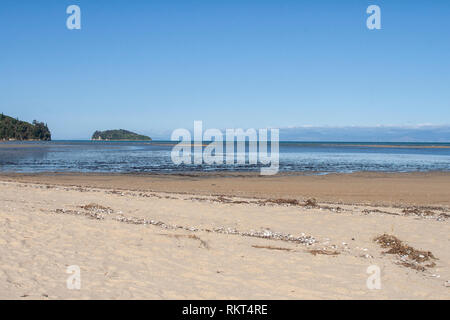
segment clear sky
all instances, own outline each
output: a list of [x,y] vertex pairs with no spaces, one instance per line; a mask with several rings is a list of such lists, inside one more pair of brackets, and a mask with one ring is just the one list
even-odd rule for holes
[[[95,130],[123,128],[147,134],[182,127],[190,128],[194,120],[203,120],[207,127],[227,128],[240,127],[280,127],[310,125],[316,126],[450,124],[450,0],[421,1],[407,0],[372,1],[350,0],[269,0],[159,0],[82,0],[1,0],[0,8],[0,112],[28,121],[35,119],[47,122],[55,139],[89,138]],[[366,26],[366,8],[372,4],[381,6],[382,30],[368,30]],[[80,5],[82,30],[66,29],[66,7],[72,4]]]

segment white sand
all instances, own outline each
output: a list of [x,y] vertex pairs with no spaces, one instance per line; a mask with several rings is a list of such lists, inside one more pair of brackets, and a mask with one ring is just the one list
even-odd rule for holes
[[[137,192],[114,193],[107,189],[83,188],[56,186],[47,188],[45,185],[0,181],[0,299],[86,299],[90,298],[109,299],[314,299],[392,299],[450,299],[450,290],[443,285],[450,277],[450,236],[449,220],[438,221],[435,217],[427,219],[415,216],[398,216],[382,213],[362,214],[366,206],[340,205],[345,211],[339,212],[293,206],[219,203],[212,197],[162,193],[148,193],[141,195]],[[430,251],[438,258],[435,267],[422,272],[396,264],[398,256],[385,254],[373,238],[384,233],[392,234],[415,248]],[[243,232],[267,228],[273,231],[298,236],[303,233],[314,237],[318,243],[310,246],[282,241],[208,232],[220,227],[233,228]],[[197,228],[201,231],[173,230],[151,225],[135,225],[113,220],[120,215],[127,217],[159,220],[167,224]],[[82,213],[88,212],[78,207],[94,203],[113,209],[113,213],[105,215],[105,220],[97,220],[81,215],[72,215],[69,210]],[[66,267],[77,264],[81,270],[81,290],[68,290],[66,284]],[[371,264],[381,267],[381,290],[369,290],[366,285],[367,269]],[[313,255],[307,251],[322,248],[339,251],[337,256]],[[378,209],[398,214],[400,209],[387,207]],[[253,246],[271,246],[290,250],[272,250]],[[56,209],[63,209],[67,212],[56,213]]]

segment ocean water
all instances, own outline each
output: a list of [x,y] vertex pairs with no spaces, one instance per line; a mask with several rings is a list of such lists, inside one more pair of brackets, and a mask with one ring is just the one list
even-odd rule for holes
[[[63,141],[54,141],[50,142],[6,142],[0,144],[0,172],[20,172],[27,173],[50,172],[79,172],[152,173],[174,173],[198,171],[208,172],[215,171],[259,171],[261,165],[224,165],[199,165],[189,164],[177,165],[172,162],[170,154],[174,143],[167,141],[137,142]],[[407,172],[450,171],[450,144],[440,143],[431,144],[427,143],[373,143],[355,142],[351,143],[315,142],[280,142],[279,152],[280,156],[279,172],[305,172],[314,174],[345,173],[366,171],[387,172]]]

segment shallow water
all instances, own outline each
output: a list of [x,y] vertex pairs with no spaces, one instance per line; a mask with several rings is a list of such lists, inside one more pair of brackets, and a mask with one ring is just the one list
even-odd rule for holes
[[[196,165],[192,164],[176,165],[172,162],[170,154],[174,144],[167,141],[139,142],[60,141],[50,142],[9,142],[0,144],[0,171],[7,172],[113,172],[120,173],[159,172],[164,173],[194,171],[252,171],[259,170],[260,165],[224,165]],[[289,142],[280,142],[280,160],[279,171],[284,172],[295,171],[322,174],[337,172],[376,171],[388,172],[450,171],[450,144],[373,143]]]

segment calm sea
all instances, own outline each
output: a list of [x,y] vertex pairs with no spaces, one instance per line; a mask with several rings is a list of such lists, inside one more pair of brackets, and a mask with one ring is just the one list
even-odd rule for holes
[[[136,142],[51,141],[53,142],[8,142],[0,144],[0,171],[7,172],[102,172],[135,173],[144,172],[167,173],[198,171],[255,171],[260,169],[259,165],[193,165],[174,165],[171,159],[170,153],[174,144],[168,141]],[[340,172],[376,171],[389,172],[450,171],[450,143],[373,143],[355,142],[351,143],[315,142],[280,142],[280,172],[292,172],[296,171],[317,174]]]

